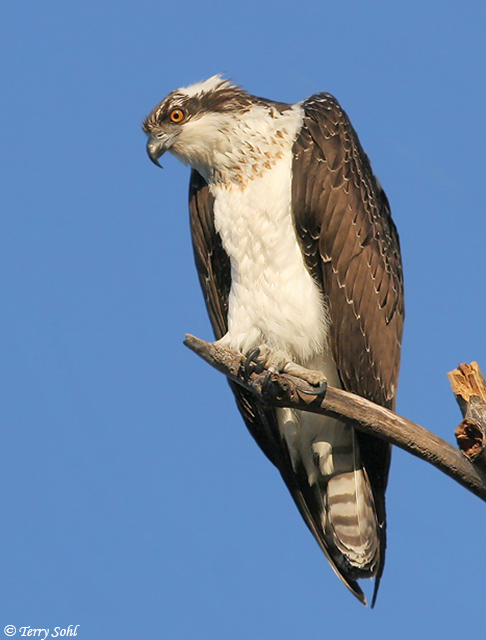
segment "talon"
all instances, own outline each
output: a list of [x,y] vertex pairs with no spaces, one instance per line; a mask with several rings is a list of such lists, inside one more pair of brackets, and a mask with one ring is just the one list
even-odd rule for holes
[[263,372],[264,368],[262,364],[258,362],[258,358],[260,355],[260,350],[258,347],[248,352],[244,367],[245,374],[247,378],[250,378],[251,374],[255,373],[259,374]]
[[325,380],[318,386],[314,389],[310,390],[306,387],[305,389],[300,386],[296,384],[296,388],[301,392],[307,395],[314,395],[324,400],[325,395],[327,391],[328,384],[326,380]]

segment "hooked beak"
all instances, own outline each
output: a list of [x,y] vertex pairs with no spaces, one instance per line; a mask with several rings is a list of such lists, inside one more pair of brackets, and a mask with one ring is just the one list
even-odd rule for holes
[[153,163],[162,168],[162,166],[159,162],[159,159],[171,146],[175,137],[175,135],[168,134],[164,133],[158,133],[160,134],[150,136],[147,143],[147,152],[149,157]]
[[149,157],[153,163],[162,169],[162,165],[159,163],[159,159],[163,154],[166,150],[163,139],[160,139],[150,136],[147,142],[147,152]]

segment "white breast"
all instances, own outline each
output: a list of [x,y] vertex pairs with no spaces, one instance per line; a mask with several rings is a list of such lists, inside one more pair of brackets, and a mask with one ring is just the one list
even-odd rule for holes
[[328,322],[325,305],[320,292],[305,266],[294,228],[291,209],[291,182],[292,146],[300,120],[294,116],[293,128],[287,127],[287,139],[284,145],[279,141],[278,159],[272,166],[241,186],[233,184],[213,184],[215,227],[221,236],[224,248],[230,257],[232,283],[229,301],[228,332],[224,342],[233,348],[245,352],[263,342],[273,349],[283,349],[302,363],[323,352],[326,344]]

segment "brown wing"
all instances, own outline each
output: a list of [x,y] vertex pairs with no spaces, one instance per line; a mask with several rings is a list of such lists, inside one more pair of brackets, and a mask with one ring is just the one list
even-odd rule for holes
[[231,271],[229,258],[223,248],[220,237],[215,230],[213,212],[214,200],[206,182],[197,171],[192,170],[189,191],[189,205],[191,233],[196,266],[207,309],[216,339],[221,338],[227,331],[228,300],[231,284]]
[[[348,118],[335,99],[328,94],[318,94],[303,102],[304,116],[303,126],[294,146],[292,195],[296,229],[307,266],[324,293],[331,316],[330,339],[331,349],[344,388],[389,408],[394,408],[399,366],[404,313],[403,280],[398,235],[390,214],[387,198],[373,173],[368,159]],[[385,534],[385,513],[384,498],[390,459],[390,447],[380,440],[358,433],[361,455],[373,488],[379,520],[383,529],[382,543],[384,560]],[[383,567],[383,561],[378,576],[377,584]]]

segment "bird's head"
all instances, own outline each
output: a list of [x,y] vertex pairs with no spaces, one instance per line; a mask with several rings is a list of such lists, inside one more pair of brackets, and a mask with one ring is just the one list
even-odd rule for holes
[[226,155],[232,151],[231,131],[235,124],[235,114],[242,114],[249,110],[254,102],[253,98],[246,91],[217,75],[202,82],[172,92],[156,106],[143,123],[143,129],[148,136],[147,151],[151,160],[160,167],[159,158],[168,150],[185,163],[199,169],[204,176],[208,167],[216,167]]

